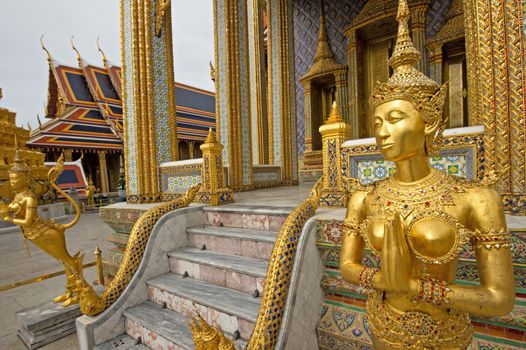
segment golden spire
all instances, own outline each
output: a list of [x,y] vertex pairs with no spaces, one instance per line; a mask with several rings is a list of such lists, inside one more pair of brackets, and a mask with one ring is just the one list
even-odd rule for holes
[[392,57],[390,58],[389,63],[395,70],[402,65],[413,66],[417,63],[420,58],[420,53],[413,45],[409,32],[408,22],[410,17],[410,11],[406,0],[400,0],[396,19],[399,23],[397,39]]
[[29,174],[30,172],[30,168],[22,157],[20,148],[18,142],[16,133],[14,134],[15,148],[15,158],[11,167],[9,170],[9,173],[15,173],[22,174],[20,173]]
[[212,128],[210,128],[209,131],[208,135],[205,141],[205,143],[217,143],[217,140],[216,135]]
[[42,49],[46,52],[47,56],[47,59],[50,64],[52,59],[50,53],[45,46],[43,40],[44,35],[42,34],[40,38],[40,41]]
[[343,119],[339,111],[336,101],[333,101],[330,114],[326,121],[326,124],[330,124],[334,123],[343,122]]
[[334,54],[330,46],[328,39],[326,28],[324,11],[323,6],[323,1],[321,1],[320,27],[318,37],[318,42],[314,60],[315,63],[320,60],[329,58],[330,59],[334,59]]
[[100,46],[100,37],[97,37],[97,46],[98,50],[102,55],[103,63],[106,68],[107,65],[107,59],[104,52],[103,51]]
[[80,68],[84,67],[83,66],[82,59],[80,54],[77,48],[75,47],[74,42],[74,36],[72,36],[70,40],[71,45],[72,49],[76,52],[76,57]]

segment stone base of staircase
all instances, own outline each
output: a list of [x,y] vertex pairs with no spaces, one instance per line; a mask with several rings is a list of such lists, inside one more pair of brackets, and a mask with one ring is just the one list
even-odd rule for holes
[[67,307],[63,307],[61,303],[48,302],[39,306],[22,310],[15,314],[20,322],[21,326],[18,331],[18,335],[24,343],[30,349],[36,349],[53,342],[75,332],[75,319],[81,314],[78,304]]
[[283,208],[260,206],[227,205],[219,207],[202,207],[203,224],[186,228],[186,245],[168,253],[169,271],[144,281],[148,291],[147,300],[126,309],[123,314],[125,333],[97,346],[96,350],[123,349],[164,349],[187,350],[194,349],[188,316],[197,312],[211,325],[219,327],[228,337],[235,340],[237,348],[244,348],[252,333],[258,314],[269,260],[278,232],[293,208]]

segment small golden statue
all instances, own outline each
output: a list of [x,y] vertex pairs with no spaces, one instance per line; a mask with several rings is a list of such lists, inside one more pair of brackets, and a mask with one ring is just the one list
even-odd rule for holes
[[87,206],[89,206],[94,207],[95,205],[94,196],[97,191],[97,189],[93,184],[91,177],[89,177],[88,181],[88,185],[85,190],[85,192],[87,200]]
[[21,156],[20,151],[17,145],[14,163],[9,171],[10,184],[15,194],[14,198],[8,206],[0,201],[0,218],[7,222],[20,226],[24,239],[29,240],[48,254],[64,264],[67,280],[65,294],[56,297],[53,301],[57,303],[62,301],[64,306],[69,306],[79,301],[79,294],[76,290],[77,279],[82,277],[82,255],[77,254],[73,257],[68,253],[65,240],[65,230],[75,225],[80,217],[80,208],[76,202],[56,185],[56,181],[63,170],[63,154],[59,159],[56,165],[48,172],[48,181],[52,187],[67,198],[72,204],[75,210],[75,216],[71,222],[64,224],[59,224],[51,220],[40,218],[37,213],[37,198],[32,189],[32,179],[29,167]]
[[[348,203],[340,262],[340,270],[344,279],[371,291],[365,307],[375,349],[467,349],[472,340],[472,328],[470,314],[482,317],[504,316],[512,310],[515,298],[511,251],[511,237],[507,229],[500,195],[492,188],[495,178],[474,182],[448,175],[431,167],[427,158],[440,150],[443,129],[447,126],[442,114],[447,88],[439,85],[414,68],[420,54],[414,47],[409,36],[408,21],[410,15],[406,0],[400,0],[397,18],[399,25],[398,36],[390,64],[395,71],[387,83],[377,83],[369,102],[374,124],[376,142],[384,158],[396,164],[396,175],[368,186],[357,186]],[[475,287],[455,284],[456,269],[459,253],[470,240],[474,247],[481,283]],[[380,258],[381,266],[380,270],[364,266],[362,260],[366,246]]]

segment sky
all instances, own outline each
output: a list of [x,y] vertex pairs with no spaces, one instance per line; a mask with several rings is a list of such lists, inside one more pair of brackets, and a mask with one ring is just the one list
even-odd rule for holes
[[[37,113],[44,122],[45,103],[47,99],[48,67],[46,56],[40,45],[40,36],[44,34],[44,43],[54,59],[63,64],[77,67],[76,57],[69,41],[74,35],[74,43],[81,55],[88,63],[99,66],[103,66],[101,56],[97,49],[97,38],[100,38],[101,47],[110,61],[120,66],[120,17],[119,0],[92,0],[88,1],[72,0],[0,0],[0,87],[3,91],[3,97],[0,101],[0,106],[17,113],[17,125],[27,127],[28,121],[33,128],[38,126]],[[209,62],[214,58],[213,23],[212,0],[172,0],[172,16],[175,81],[207,90],[214,91],[214,86],[210,78]]]

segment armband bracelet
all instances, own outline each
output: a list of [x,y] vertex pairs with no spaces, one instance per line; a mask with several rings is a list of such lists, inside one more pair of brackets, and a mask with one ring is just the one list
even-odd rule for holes
[[358,236],[360,233],[360,225],[353,220],[345,220],[344,219],[343,224],[344,233],[350,236]]
[[360,273],[359,279],[360,283],[360,286],[366,289],[374,289],[373,284],[374,277],[375,275],[379,270],[375,268],[365,267],[363,267]]

